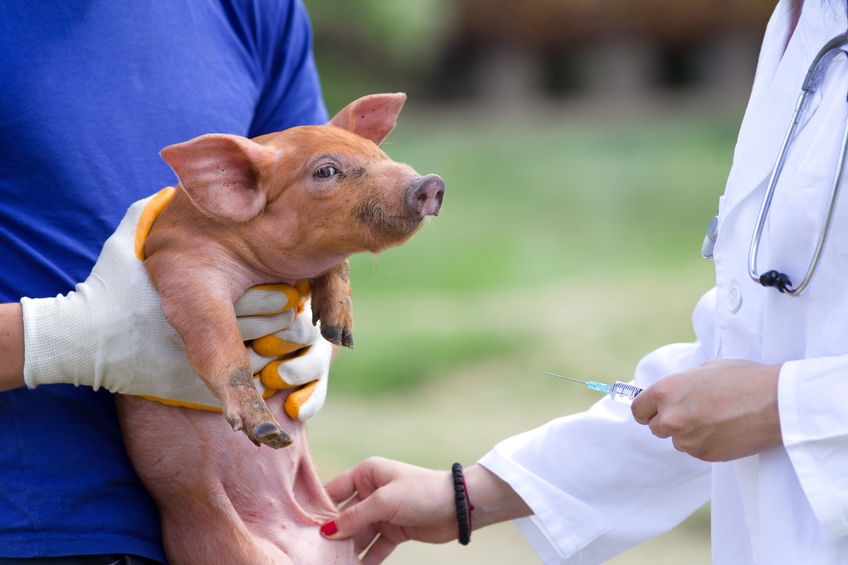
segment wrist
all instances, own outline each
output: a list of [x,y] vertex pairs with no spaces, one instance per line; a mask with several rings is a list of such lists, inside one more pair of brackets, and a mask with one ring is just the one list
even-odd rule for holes
[[95,349],[92,337],[90,313],[84,297],[78,291],[55,297],[35,299],[25,298],[21,299],[24,351],[23,380],[27,387],[34,388],[40,384],[68,383],[95,386]]
[[473,530],[477,530],[485,526],[530,515],[532,511],[508,484],[486,468],[479,464],[475,464],[464,470],[468,494],[474,502]]
[[454,463],[452,467],[452,479],[456,512],[456,517],[458,528],[458,540],[460,544],[467,545],[470,540],[470,535],[472,528],[472,512],[475,508],[471,501],[468,490],[462,467],[460,463]]
[[24,354],[23,325],[20,303],[0,304],[0,391],[9,390],[20,387],[24,385],[23,376]]
[[783,363],[764,366],[763,371],[763,377],[764,382],[763,389],[768,395],[768,401],[764,409],[764,448],[782,445],[783,441],[780,419],[778,400],[779,396],[779,378]]

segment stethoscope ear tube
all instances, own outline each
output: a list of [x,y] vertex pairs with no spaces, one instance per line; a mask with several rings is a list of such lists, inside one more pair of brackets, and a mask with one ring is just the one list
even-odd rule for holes
[[808,285],[817,266],[831,221],[836,199],[843,174],[848,142],[848,121],[845,125],[839,160],[833,181],[829,205],[816,248],[803,281],[794,289],[788,275],[776,270],[770,270],[760,275],[757,270],[757,260],[761,237],[777,183],[783,168],[788,150],[810,95],[817,91],[831,61],[841,50],[842,46],[848,43],[848,33],[843,33],[828,41],[815,57],[808,71],[795,107],[791,123],[781,146],[766,189],[755,226],[749,250],[748,270],[750,278],[764,286],[771,286],[783,293],[795,296],[799,295]]

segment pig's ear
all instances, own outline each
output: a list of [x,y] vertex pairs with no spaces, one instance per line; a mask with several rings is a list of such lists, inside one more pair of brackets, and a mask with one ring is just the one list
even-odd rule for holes
[[394,127],[399,113],[406,99],[405,93],[391,93],[389,94],[374,94],[362,97],[350,103],[331,119],[330,124],[349,131],[370,140],[379,145]]
[[256,216],[264,209],[267,196],[261,186],[261,178],[276,162],[278,155],[276,148],[264,146],[240,136],[224,134],[207,134],[185,142],[165,147],[160,154],[176,173],[183,187],[195,204],[210,214],[244,223]]

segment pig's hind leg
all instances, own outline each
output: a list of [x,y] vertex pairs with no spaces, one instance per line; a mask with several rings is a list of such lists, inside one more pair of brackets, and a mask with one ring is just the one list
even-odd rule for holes
[[313,322],[321,321],[321,332],[324,338],[332,343],[353,348],[353,317],[351,295],[351,289],[349,281],[349,262],[345,260],[321,276],[310,281],[311,287]]
[[249,357],[240,334],[232,302],[229,298],[193,288],[190,293],[180,289],[160,289],[162,307],[166,318],[182,337],[189,361],[216,397],[221,400],[224,416],[235,431],[243,430],[255,445],[263,444],[276,448],[287,447],[292,439],[283,430],[255,387]]

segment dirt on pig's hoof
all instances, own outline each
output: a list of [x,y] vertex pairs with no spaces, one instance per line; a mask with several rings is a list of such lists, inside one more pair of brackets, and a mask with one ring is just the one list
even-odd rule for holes
[[277,449],[289,446],[292,442],[292,438],[272,422],[262,422],[255,427],[251,438],[256,445],[265,445]]
[[321,330],[322,336],[328,341],[336,345],[353,348],[353,336],[351,328],[344,328],[337,326],[322,325]]

